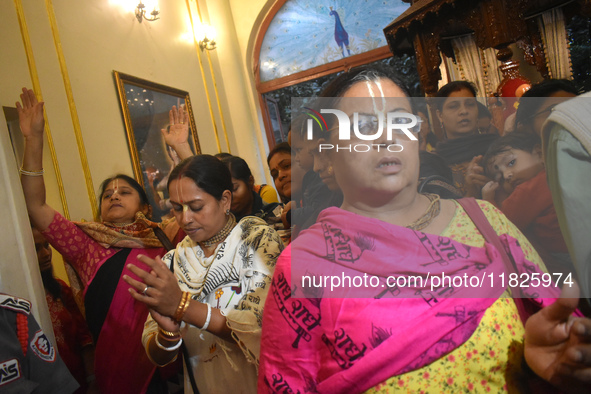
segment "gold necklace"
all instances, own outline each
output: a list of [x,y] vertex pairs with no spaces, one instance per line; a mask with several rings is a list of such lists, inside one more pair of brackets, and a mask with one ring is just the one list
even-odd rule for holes
[[236,224],[236,220],[234,215],[230,212],[228,216],[228,220],[224,226],[219,232],[209,239],[199,243],[204,247],[210,247],[223,241],[230,233]]
[[425,193],[425,196],[429,199],[430,203],[425,213],[419,218],[415,221],[405,227],[413,230],[420,231],[430,225],[433,220],[439,215],[440,211],[440,196],[436,194]]
[[121,223],[117,223],[111,222],[113,223],[105,223],[111,225],[115,227],[125,227],[130,225],[134,223],[134,222]]

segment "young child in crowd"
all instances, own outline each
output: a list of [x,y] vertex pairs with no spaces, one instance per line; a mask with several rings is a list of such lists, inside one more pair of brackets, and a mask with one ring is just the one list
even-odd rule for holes
[[483,165],[487,176],[494,180],[487,183],[482,189],[483,199],[495,204],[531,241],[551,272],[572,272],[572,267],[565,242],[561,233],[558,220],[547,181],[545,168],[542,155],[541,142],[538,136],[532,133],[515,132],[507,134],[492,143],[483,159]]

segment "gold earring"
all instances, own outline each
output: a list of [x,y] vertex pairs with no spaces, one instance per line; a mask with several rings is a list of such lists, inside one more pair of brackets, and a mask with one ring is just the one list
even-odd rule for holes
[[329,166],[327,170],[327,172],[329,176],[333,176],[334,174],[334,168],[331,166]]

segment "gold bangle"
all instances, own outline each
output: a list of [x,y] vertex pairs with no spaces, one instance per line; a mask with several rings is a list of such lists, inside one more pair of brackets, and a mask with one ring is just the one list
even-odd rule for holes
[[191,298],[189,293],[187,291],[187,298],[182,310],[178,321],[181,322],[185,314],[189,307]]
[[164,339],[171,341],[180,339],[181,338],[181,334],[180,331],[176,332],[167,331],[159,327],[159,332],[163,335]]
[[21,174],[27,176],[42,176],[44,173],[44,169],[42,168],[41,170],[35,171],[31,171],[25,170],[22,166],[19,171],[20,173]]
[[172,337],[176,337],[181,335],[180,331],[174,332],[169,331],[165,330],[161,327],[159,327],[160,332],[164,334],[165,336]]
[[173,317],[173,319],[177,322],[183,321],[182,320],[182,318],[188,306],[189,292],[183,292],[181,299],[181,300]]
[[176,309],[174,315],[172,316],[173,320],[177,321],[176,317],[177,317],[181,310],[185,300],[185,292],[182,292],[181,297],[179,304]]

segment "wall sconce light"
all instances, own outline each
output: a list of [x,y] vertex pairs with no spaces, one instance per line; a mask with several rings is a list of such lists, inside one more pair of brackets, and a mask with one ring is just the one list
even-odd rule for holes
[[137,6],[135,10],[135,14],[140,24],[142,20],[151,21],[149,22],[154,21],[159,19],[159,13],[160,13],[157,9],[156,4],[154,4],[153,9],[150,13],[151,17],[147,17],[146,14],[146,5],[143,4],[142,0],[139,0],[139,4]]
[[195,36],[199,44],[200,50],[212,50],[216,48],[217,44],[215,40],[216,38],[216,34],[215,30],[212,26],[206,25],[201,25],[201,27],[195,32]]

